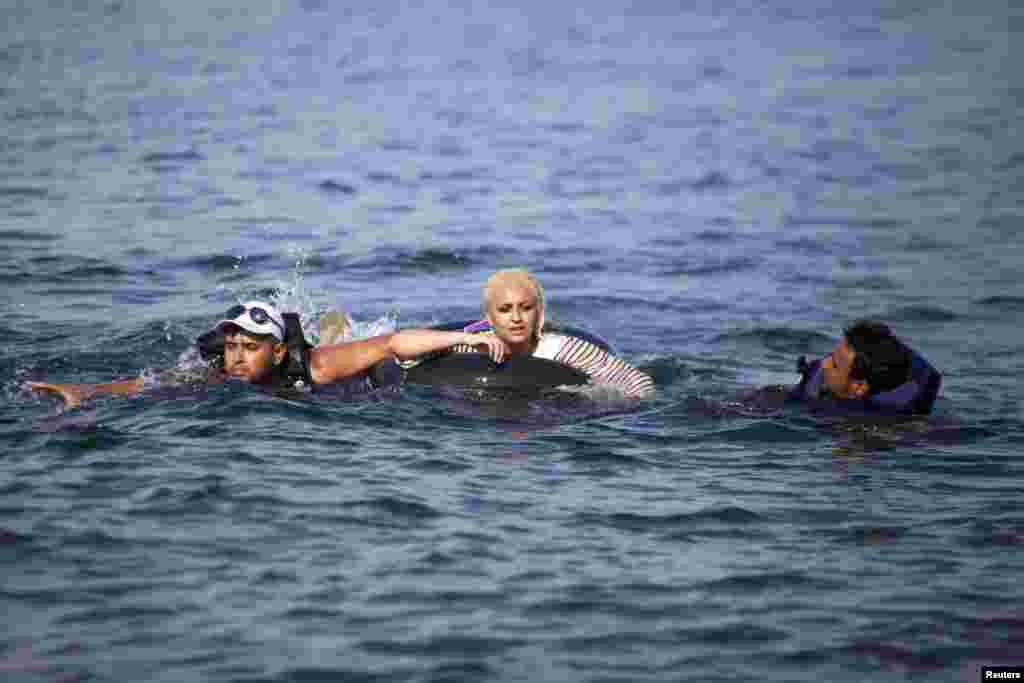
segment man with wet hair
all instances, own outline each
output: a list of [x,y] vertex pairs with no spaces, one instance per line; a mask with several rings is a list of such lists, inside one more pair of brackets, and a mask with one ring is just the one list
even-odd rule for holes
[[755,403],[763,403],[762,399],[769,394],[782,397],[787,401],[800,401],[813,408],[830,411],[894,415],[922,415],[930,413],[941,386],[942,376],[926,359],[895,336],[889,326],[877,320],[861,319],[849,322],[844,329],[843,336],[830,353],[818,360],[809,362],[803,357],[799,358],[798,369],[802,376],[799,384],[788,387],[766,387],[756,399]]
[[[251,301],[231,308],[212,330],[196,340],[202,354],[213,361],[203,380],[216,383],[228,379],[275,388],[295,388],[296,384],[326,385],[346,380],[365,372],[378,363],[392,358],[405,359],[463,344],[488,352],[495,362],[502,362],[508,353],[506,343],[491,335],[424,329],[409,329],[368,338],[309,347],[301,337],[301,327],[296,334],[290,334],[284,315],[273,305],[259,301]],[[146,388],[145,377],[99,384],[83,384],[32,382],[28,384],[34,390],[51,392],[60,396],[68,407],[78,406],[83,400],[102,395],[133,395]]]
[[836,399],[859,398],[874,395],[894,389],[910,380],[913,359],[911,351],[893,335],[887,324],[874,320],[861,319],[850,322],[845,328],[843,338],[821,362],[821,367],[824,374],[823,389]]
[[[649,398],[654,396],[656,390],[653,378],[602,348],[580,337],[545,329],[545,305],[544,290],[539,280],[526,269],[509,269],[496,271],[486,281],[482,290],[483,313],[493,336],[503,341],[509,353],[548,359],[583,372],[593,383],[618,387],[628,398]],[[465,347],[454,347],[455,351],[472,351]]]
[[829,353],[821,358],[811,361],[801,356],[797,364],[801,379],[796,385],[774,385],[741,390],[734,401],[717,406],[712,402],[695,401],[695,407],[717,409],[723,406],[735,405],[745,410],[772,412],[782,409],[784,405],[798,403],[816,413],[843,415],[926,415],[931,412],[941,387],[942,375],[926,359],[895,336],[889,326],[877,320],[861,319],[849,322],[843,330],[843,336]]

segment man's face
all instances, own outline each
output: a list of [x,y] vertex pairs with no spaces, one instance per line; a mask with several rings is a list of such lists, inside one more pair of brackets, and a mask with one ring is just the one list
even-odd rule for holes
[[534,338],[540,315],[540,309],[535,292],[529,287],[515,283],[497,285],[490,295],[487,313],[496,335],[509,346],[512,351],[519,352],[527,351]]
[[282,359],[286,349],[285,345],[271,340],[256,338],[241,332],[230,332],[225,334],[224,347],[224,370],[229,376],[250,383],[264,383],[269,381],[274,365]]
[[834,397],[841,399],[851,398],[853,394],[850,384],[850,375],[856,354],[849,346],[844,337],[834,348],[830,354],[823,359],[821,365],[823,372],[823,382],[828,388]]

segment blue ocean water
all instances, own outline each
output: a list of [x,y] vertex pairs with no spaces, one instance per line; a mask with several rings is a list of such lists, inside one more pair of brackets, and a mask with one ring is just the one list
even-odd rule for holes
[[[10,681],[977,681],[981,665],[1024,662],[1024,550],[1022,358],[1024,178],[1018,36],[1024,31],[1024,9],[1001,0],[853,4],[826,2],[470,3],[10,2],[0,27],[0,598],[0,673]],[[357,400],[276,398],[233,385],[98,401],[70,411],[26,389],[26,380],[99,381],[181,365],[194,338],[236,300],[270,295],[311,322],[326,307],[344,307],[363,333],[475,316],[481,283],[494,268],[529,266],[546,284],[550,317],[594,330],[658,381],[659,397],[634,406],[605,402],[477,402],[413,387]],[[849,420],[728,409],[738,388],[795,380],[795,358],[826,353],[849,318],[882,317],[945,373],[935,415],[914,421]]]

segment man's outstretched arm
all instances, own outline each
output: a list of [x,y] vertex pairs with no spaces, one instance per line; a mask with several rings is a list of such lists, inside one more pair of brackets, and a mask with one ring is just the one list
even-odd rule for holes
[[507,346],[494,335],[479,335],[462,332],[421,329],[409,329],[392,334],[314,348],[310,354],[310,375],[315,384],[325,384],[341,380],[365,371],[378,362],[393,357],[403,360],[414,358],[420,355],[446,349],[459,344],[465,344],[476,347],[485,347],[495,362],[502,362],[507,354]]
[[60,396],[69,408],[76,407],[84,401],[97,396],[110,395],[132,395],[141,391],[144,387],[144,381],[142,376],[134,379],[98,384],[49,383],[45,382],[29,382],[28,386],[33,390],[51,392]]

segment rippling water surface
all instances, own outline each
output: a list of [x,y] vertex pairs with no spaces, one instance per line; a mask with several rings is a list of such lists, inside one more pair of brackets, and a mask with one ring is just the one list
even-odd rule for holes
[[[812,0],[763,7],[738,3],[299,3],[14,3],[0,29],[0,606],[0,676],[15,681],[733,681],[977,680],[980,665],[1019,663],[1024,647],[1024,502],[1022,363],[1024,180],[1019,59],[1024,13],[1009,1],[839,4]],[[495,268],[527,265],[544,280],[551,316],[606,336],[625,358],[656,376],[659,397],[635,406],[600,397],[522,402],[481,401],[415,387],[363,398],[275,398],[242,387],[156,388],[139,398],[101,400],[70,411],[25,389],[27,379],[91,382],[184,364],[192,339],[235,300],[270,295],[308,320],[332,305],[351,312],[359,334],[474,316],[481,282]],[[743,386],[793,381],[796,356],[828,351],[847,319],[882,317],[946,374],[934,416],[915,420],[845,420],[734,409],[727,401]]]

